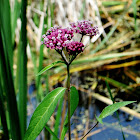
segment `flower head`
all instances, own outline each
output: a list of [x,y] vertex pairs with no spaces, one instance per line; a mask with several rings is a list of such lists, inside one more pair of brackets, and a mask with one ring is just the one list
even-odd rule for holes
[[65,47],[68,41],[69,42],[73,37],[74,30],[70,29],[72,28],[60,28],[60,26],[56,26],[58,27],[53,27],[47,31],[47,33],[42,36],[44,38],[43,43],[44,44],[45,44],[47,48],[62,50],[64,46]]
[[73,41],[71,42],[66,44],[66,49],[69,55],[73,55],[78,54],[82,52],[83,52],[84,48],[84,47],[83,43],[77,41]]
[[[81,42],[83,36],[86,35],[90,36],[90,37],[94,36],[99,33],[98,27],[92,27],[92,23],[91,21],[87,21],[83,20],[85,21],[78,21],[75,23],[70,23],[71,27],[65,28],[61,28],[61,26],[58,26],[52,27],[42,36],[43,40],[42,44],[44,44],[47,48],[54,49],[61,55],[63,60],[64,60],[67,65],[68,63],[67,59],[63,51],[64,47],[69,56],[69,64],[74,60],[79,53],[83,52],[84,48],[84,44],[82,43]],[[77,33],[82,34],[82,36],[80,40],[80,42],[76,41],[73,41],[74,32]]]
[[93,22],[89,21],[83,20],[85,21],[78,21],[74,23],[70,23],[71,27],[75,30],[75,32],[83,35],[94,36],[97,34],[98,34],[99,31],[97,26],[93,27],[92,28],[92,23]]

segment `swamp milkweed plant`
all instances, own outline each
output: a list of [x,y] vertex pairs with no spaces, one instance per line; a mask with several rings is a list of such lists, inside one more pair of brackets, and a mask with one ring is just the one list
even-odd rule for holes
[[[37,137],[44,127],[52,134],[55,139],[59,140],[64,140],[66,134],[68,129],[68,134],[69,140],[71,140],[71,124],[70,119],[78,105],[79,98],[78,93],[78,92],[75,87],[71,87],[70,84],[70,66],[71,64],[77,56],[79,54],[83,52],[86,47],[82,42],[83,35],[84,36],[89,36],[90,38],[99,34],[99,31],[97,26],[92,26],[93,22],[84,20],[83,21],[79,21],[72,23],[70,23],[70,27],[64,28],[60,26],[56,26],[52,27],[42,36],[43,40],[42,44],[44,44],[47,48],[52,49],[53,49],[58,53],[59,53],[62,58],[63,61],[59,61],[55,62],[41,70],[38,74],[39,75],[43,73],[54,66],[54,65],[59,63],[63,63],[66,65],[67,69],[67,80],[66,87],[59,87],[55,89],[48,94],[46,96],[36,109],[30,121],[30,123],[25,135],[25,140],[33,140]],[[54,111],[59,100],[65,93],[67,94],[68,98],[68,113],[65,120],[61,134],[60,138],[57,137],[57,136],[46,124]],[[113,103],[115,104],[106,107],[102,112],[99,117],[95,117],[97,118],[97,122],[95,126],[93,128],[98,124],[98,122],[102,123],[102,119],[110,115],[114,112],[121,107],[131,103],[133,103],[133,101],[124,101],[126,102]],[[75,34],[79,34],[80,38],[81,39],[75,41],[74,36]],[[91,130],[91,129],[87,132],[88,134]],[[84,135],[83,138],[85,137]]]

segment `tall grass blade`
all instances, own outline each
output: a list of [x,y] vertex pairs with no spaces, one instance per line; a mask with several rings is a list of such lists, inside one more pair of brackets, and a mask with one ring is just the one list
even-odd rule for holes
[[[13,51],[12,42],[11,27],[11,20],[10,16],[11,18],[10,7],[9,0],[0,0],[0,27],[1,35],[3,43],[5,55],[8,55],[8,57],[6,57],[6,61],[9,61],[11,71],[13,74]],[[6,63],[7,65],[7,62]]]
[[103,76],[99,76],[100,78],[107,81],[107,82],[112,84],[113,86],[126,89],[132,90],[132,88],[131,88],[125,84],[117,81],[113,79]]
[[71,64],[80,64],[84,63],[93,62],[97,61],[110,59],[120,57],[129,56],[133,54],[139,54],[138,49],[135,53],[134,51],[130,52],[116,53],[108,54],[100,55],[96,56],[83,59],[76,60]]
[[80,15],[79,20],[82,20],[84,16],[84,10],[86,5],[86,1],[84,0],[83,3],[82,8],[80,12]]
[[[61,114],[63,103],[63,98],[64,100],[63,96],[60,100],[58,108],[57,113],[55,124],[54,131],[55,135],[58,136],[59,128],[59,126],[61,118]],[[55,140],[55,137],[53,136],[52,140]]]
[[111,99],[114,104],[115,102],[115,101],[112,95],[108,82],[105,80],[106,85]]
[[[3,126],[4,138],[5,140],[8,140],[9,139],[8,127],[7,127],[7,122],[6,122],[6,114],[5,114],[4,99],[3,99],[3,91],[2,91],[2,86],[1,83],[3,83],[0,81],[0,116],[1,116],[2,127]],[[0,79],[1,80],[1,79]]]
[[54,3],[50,3],[50,7],[51,15],[51,28],[53,26],[54,14],[54,10],[55,6]]
[[21,140],[21,137],[20,126],[18,114],[16,100],[15,92],[14,87],[12,73],[10,65],[10,62],[5,60],[8,60],[8,58],[5,58],[9,56],[4,54],[6,54],[8,50],[5,49],[6,52],[4,52],[4,47],[2,43],[1,33],[0,36],[0,43],[1,47],[0,54],[0,73],[1,71],[0,75],[2,75],[1,80],[3,83],[3,87],[2,87],[4,92],[5,92],[7,104],[8,110],[9,114],[8,112],[10,124],[11,138],[14,140]]
[[48,71],[47,70],[45,83],[46,85],[46,96],[49,92],[49,80],[50,72]]
[[26,48],[27,44],[26,29],[26,12],[27,0],[22,0],[21,13],[21,19],[22,23],[21,28],[21,35],[19,52],[18,53],[20,54],[19,57],[19,75],[18,73],[19,79],[19,93],[18,108],[20,121],[21,131],[21,135],[23,140],[26,129],[26,122],[27,110],[26,106],[27,102],[27,59]]
[[[114,105],[115,101],[113,97],[111,92],[110,87],[107,81],[105,81],[108,91],[110,95],[110,96],[111,99]],[[121,130],[122,136],[123,136],[123,140],[125,140],[125,136],[123,131],[122,128],[120,120],[118,111],[116,111],[117,116]]]
[[[40,72],[42,70],[43,66],[43,51],[44,47],[43,44],[40,48],[39,61],[38,72]],[[38,76],[37,77],[37,82],[36,80],[37,86],[36,84],[37,90],[37,97],[39,101],[39,94],[40,92],[39,91],[41,87],[41,81],[40,83],[41,75],[40,75]]]
[[[29,44],[30,51],[31,53],[31,57],[33,64],[34,72],[36,76],[38,72],[38,69],[36,63],[36,58],[35,54],[32,50]],[[35,76],[35,81],[37,86],[37,78],[39,77]]]
[[12,44],[14,44],[14,40],[15,42],[14,38],[15,40],[15,31],[17,24],[17,19],[18,19],[20,15],[21,5],[21,1],[17,0],[14,0],[14,7],[15,8],[11,9],[11,20],[12,34]]
[[54,140],[59,140],[55,133],[46,125],[45,127],[48,131],[49,133],[53,135]]
[[137,19],[137,11],[136,0],[133,0],[132,4],[133,2],[133,11],[134,19],[135,31],[137,30],[137,21],[136,23]]

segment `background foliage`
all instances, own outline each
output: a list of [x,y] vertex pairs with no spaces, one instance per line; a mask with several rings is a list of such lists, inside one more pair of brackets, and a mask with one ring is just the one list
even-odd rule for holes
[[[139,97],[140,75],[139,66],[140,62],[139,57],[140,59],[140,33],[139,29],[140,25],[140,0],[124,0],[116,1],[98,0],[100,1],[92,0],[91,1],[85,0],[77,0],[73,1],[67,0],[61,0],[57,1],[49,0],[43,0],[39,1],[33,0],[21,0],[23,1],[15,0],[1,0],[0,3],[0,69],[0,112],[1,122],[0,124],[2,132],[0,131],[1,135],[5,134],[5,139],[9,139],[8,135],[15,140],[23,139],[27,125],[26,114],[27,114],[26,102],[30,100],[31,96],[36,96],[37,104],[56,86],[61,86],[65,84],[66,70],[65,66],[62,64],[58,64],[50,71],[40,76],[36,76],[41,69],[55,61],[60,60],[60,57],[53,51],[51,51],[41,45],[41,35],[46,32],[48,28],[54,25],[58,25],[67,26],[71,22],[84,19],[93,21],[95,25],[98,25],[101,34],[99,39],[94,43],[97,38],[92,38],[91,42],[89,42],[89,37],[84,37],[83,42],[89,45],[84,52],[71,65],[72,84],[76,86],[79,91],[81,99],[80,104],[85,105],[92,103],[94,97],[99,100],[95,93],[98,93],[108,98],[110,98],[104,83],[105,79],[110,85],[113,96],[115,100],[137,100],[138,104],[133,104],[132,108],[135,108],[135,116],[138,116],[140,96]],[[63,111],[59,108],[58,121],[60,118],[60,114],[62,113],[61,119],[62,119],[60,126],[61,132],[64,121],[64,117],[66,113],[66,107],[65,109],[66,101],[64,100],[60,100],[59,104],[63,106]],[[27,89],[30,84],[33,84],[35,89],[36,89],[32,95],[27,94]],[[51,119],[51,126],[53,129],[54,119]],[[55,131],[57,136],[58,126],[55,125]],[[90,123],[88,123],[86,128],[83,132],[84,134],[87,129]],[[27,101],[27,96],[30,97]],[[105,100],[102,101],[107,103]]]

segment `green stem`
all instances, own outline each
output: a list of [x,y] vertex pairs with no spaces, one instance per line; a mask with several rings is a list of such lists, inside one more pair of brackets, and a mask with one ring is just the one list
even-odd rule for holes
[[99,122],[95,122],[97,123],[85,134],[80,140],[83,140],[91,131],[93,129],[97,126]]
[[68,96],[68,128],[69,140],[71,140],[71,129],[70,116],[70,66],[71,65],[67,64],[67,82]]
[[80,41],[81,42],[83,38],[84,35],[82,34]]

